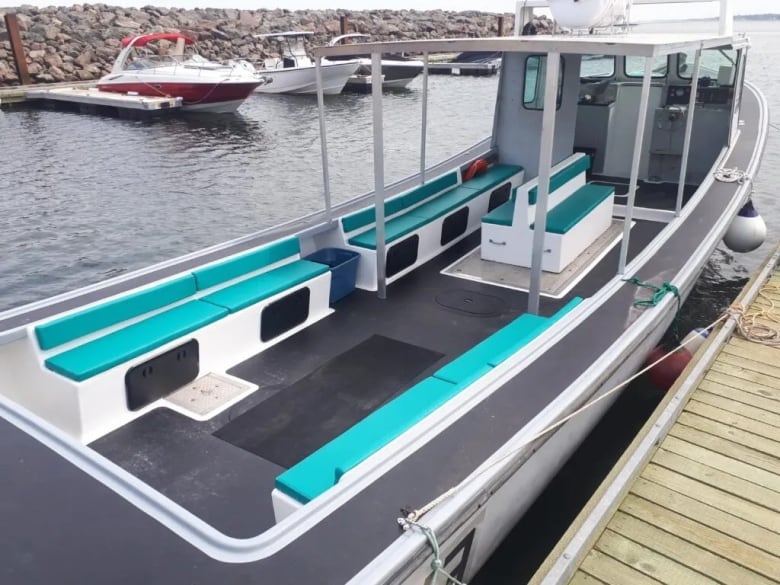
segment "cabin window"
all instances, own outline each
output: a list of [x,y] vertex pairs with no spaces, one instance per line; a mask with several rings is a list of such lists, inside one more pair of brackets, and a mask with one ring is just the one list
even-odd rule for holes
[[614,76],[615,72],[615,57],[606,55],[585,55],[582,59],[580,74],[581,79],[606,78],[610,78]]
[[[523,105],[526,109],[533,110],[543,110],[545,97],[546,69],[546,63],[547,57],[544,55],[529,56],[526,60],[525,73],[525,83],[523,101]],[[562,101],[564,69],[565,61],[561,56],[558,83],[557,108],[560,108]]]
[[[700,70],[700,80],[708,79],[707,85],[714,84],[721,86],[733,86],[737,68],[737,52],[733,49],[711,49],[702,51]],[[678,76],[682,79],[692,79],[695,61],[695,52],[677,54],[677,68]]]
[[[625,59],[625,75],[628,77],[634,77],[641,78],[644,76],[645,64],[645,57],[626,56]],[[668,70],[668,56],[658,56],[654,58],[652,69],[652,78],[662,78],[666,77]]]

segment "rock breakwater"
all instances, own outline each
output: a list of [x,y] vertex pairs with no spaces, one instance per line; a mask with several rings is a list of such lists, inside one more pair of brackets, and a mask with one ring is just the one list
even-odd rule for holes
[[[321,45],[340,32],[340,17],[347,16],[348,31],[369,34],[373,40],[401,40],[430,38],[495,36],[498,32],[498,15],[493,13],[401,10],[377,10],[355,11],[329,10],[292,11],[284,9],[262,10],[214,9],[173,9],[148,6],[140,9],[110,6],[103,4],[85,4],[68,7],[37,8],[26,6],[15,8],[0,8],[0,17],[10,12],[16,13],[31,78],[37,83],[96,80],[108,71],[120,50],[120,40],[127,35],[166,31],[181,31],[198,40],[198,50],[206,58],[216,60],[238,58],[256,61],[275,54],[274,48],[265,40],[254,38],[255,34],[293,30],[307,30],[315,33],[311,44]],[[2,18],[0,18],[0,85],[18,84],[11,48]],[[513,15],[507,14],[504,19],[504,32],[509,33],[513,26]]]

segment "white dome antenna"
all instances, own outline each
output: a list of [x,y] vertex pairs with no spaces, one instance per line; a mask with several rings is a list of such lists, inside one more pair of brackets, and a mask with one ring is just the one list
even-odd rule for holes
[[631,0],[549,0],[549,5],[553,18],[559,26],[572,29],[586,29],[601,28],[627,25],[630,11]]

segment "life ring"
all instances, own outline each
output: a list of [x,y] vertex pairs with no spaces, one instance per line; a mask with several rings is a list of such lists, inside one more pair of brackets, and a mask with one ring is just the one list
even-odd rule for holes
[[477,175],[485,172],[489,169],[488,162],[484,159],[477,159],[470,165],[463,175],[463,182],[469,181]]

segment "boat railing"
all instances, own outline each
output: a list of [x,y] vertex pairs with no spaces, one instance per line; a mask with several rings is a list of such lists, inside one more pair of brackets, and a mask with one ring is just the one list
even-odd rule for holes
[[131,71],[143,71],[149,74],[169,75],[174,74],[181,68],[186,69],[188,73],[198,75],[204,72],[222,71],[229,76],[233,73],[242,74],[247,73],[239,69],[241,62],[239,61],[224,63],[211,62],[196,54],[192,55],[163,55],[147,54],[138,56],[125,64],[125,69]]

